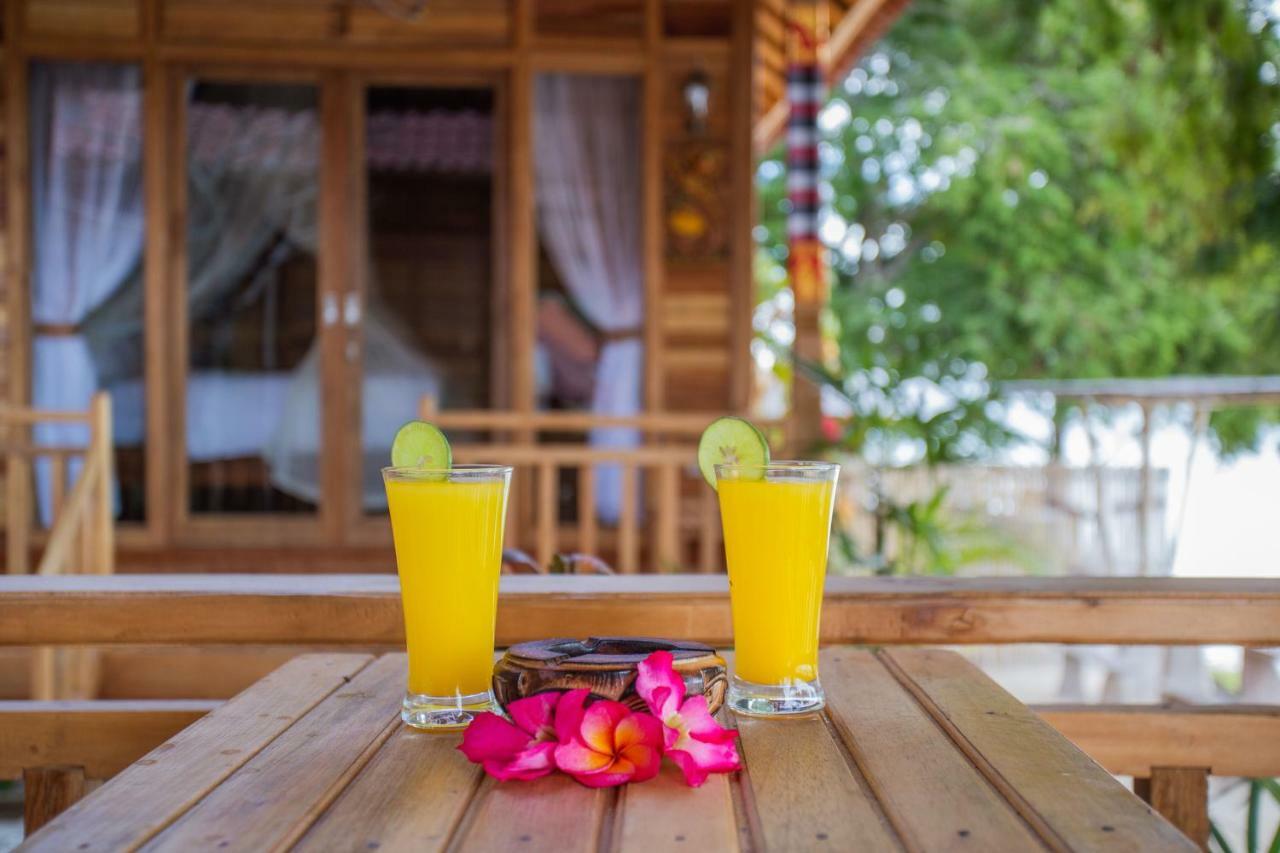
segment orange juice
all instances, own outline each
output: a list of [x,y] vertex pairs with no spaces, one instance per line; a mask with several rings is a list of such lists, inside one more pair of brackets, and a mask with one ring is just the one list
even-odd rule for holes
[[776,685],[816,681],[819,622],[835,486],[834,479],[736,478],[722,476],[717,482],[731,592],[736,677],[761,685]]
[[464,479],[389,476],[385,483],[391,519],[404,612],[409,663],[408,693],[438,698],[471,696],[489,692],[493,663],[496,608],[507,491],[507,477]]

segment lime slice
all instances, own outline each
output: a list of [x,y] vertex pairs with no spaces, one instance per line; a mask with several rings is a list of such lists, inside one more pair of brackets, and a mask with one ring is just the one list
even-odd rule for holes
[[713,488],[717,486],[714,466],[718,464],[736,464],[763,465],[768,463],[770,458],[769,445],[763,433],[755,426],[743,418],[728,415],[713,421],[704,431],[700,439],[697,456],[699,466],[704,477]]
[[410,421],[401,427],[394,438],[391,450],[391,462],[393,467],[437,469],[450,469],[452,464],[451,451],[449,443],[443,432],[435,426],[421,421]]

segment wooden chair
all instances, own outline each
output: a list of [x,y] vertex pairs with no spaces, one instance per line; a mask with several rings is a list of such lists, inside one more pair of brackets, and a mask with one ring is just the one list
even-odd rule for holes
[[[5,526],[7,549],[7,571],[13,575],[29,572],[32,544],[44,545],[35,573],[43,577],[113,573],[115,561],[112,476],[113,460],[111,401],[108,394],[101,392],[94,395],[86,412],[41,411],[6,406],[0,407],[0,425],[5,426],[7,491]],[[97,653],[91,650],[43,648],[33,656],[31,695],[38,699],[82,699],[95,697],[99,678]],[[89,443],[83,448],[32,445],[29,440],[31,425],[48,422],[83,423],[89,427]],[[46,530],[36,530],[31,484],[33,462],[48,459],[52,517]],[[84,461],[73,484],[69,480],[75,458]]]
[[[508,507],[507,546],[531,552],[538,564],[546,566],[556,552],[569,551],[600,555],[624,574],[636,573],[643,564],[659,572],[685,571],[714,572],[723,570],[718,507],[715,494],[705,486],[696,466],[696,445],[703,430],[719,413],[647,413],[626,417],[610,417],[584,412],[439,409],[436,399],[427,396],[420,404],[421,416],[451,434],[455,462],[501,462],[517,468]],[[597,467],[616,464],[620,470],[621,504],[617,522],[603,522],[597,508]],[[632,428],[642,435],[642,445],[632,448],[607,448],[588,445],[584,439],[593,429]],[[760,423],[777,446],[784,437],[779,422]]]

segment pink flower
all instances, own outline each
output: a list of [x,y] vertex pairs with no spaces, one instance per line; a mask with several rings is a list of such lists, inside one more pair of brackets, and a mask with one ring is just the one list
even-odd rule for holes
[[554,721],[554,711],[560,692],[548,692],[514,701],[506,709],[514,724],[493,713],[485,712],[477,714],[464,732],[459,750],[471,761],[482,765],[485,771],[500,780],[530,780],[549,774],[555,769],[554,755],[556,747]]
[[700,786],[711,772],[729,772],[740,769],[741,765],[734,742],[737,732],[720,726],[711,715],[704,696],[699,695],[686,698],[684,680],[674,671],[672,654],[666,651],[657,651],[648,656],[638,667],[636,690],[663,725],[665,753],[682,771],[688,785],[695,787]]
[[560,743],[555,749],[555,764],[582,784],[592,787],[608,787],[630,782],[642,782],[656,776],[660,768],[663,742],[662,725],[649,714],[632,712],[625,704],[602,699],[584,708],[588,690],[578,689],[567,692],[561,697],[556,709],[556,730]]

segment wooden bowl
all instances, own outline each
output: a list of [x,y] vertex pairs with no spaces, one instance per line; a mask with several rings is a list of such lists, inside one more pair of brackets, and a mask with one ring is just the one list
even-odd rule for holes
[[713,647],[699,643],[635,637],[594,637],[585,640],[564,638],[541,640],[512,646],[496,665],[492,681],[495,698],[504,708],[512,701],[549,690],[589,689],[593,697],[620,701],[637,711],[648,710],[634,688],[638,664],[654,651],[665,650],[672,652],[674,669],[684,678],[687,695],[704,694],[712,714],[723,704],[728,684],[726,664]]

